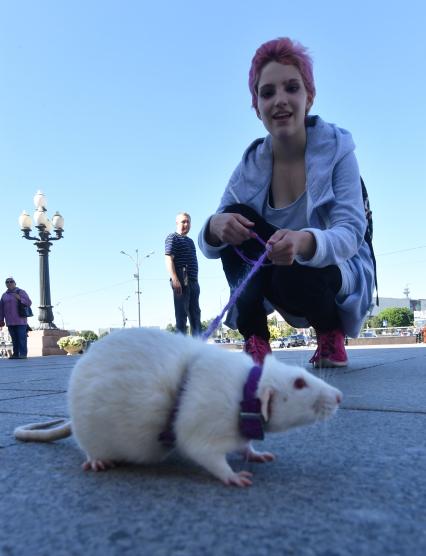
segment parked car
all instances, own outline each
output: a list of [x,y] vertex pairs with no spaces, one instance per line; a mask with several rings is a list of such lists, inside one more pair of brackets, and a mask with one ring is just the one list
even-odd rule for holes
[[369,337],[377,337],[377,334],[375,332],[371,331],[367,331],[360,334],[360,337],[368,338]]
[[310,345],[310,339],[309,337],[302,334],[293,334],[288,337],[288,347],[291,347],[306,346]]

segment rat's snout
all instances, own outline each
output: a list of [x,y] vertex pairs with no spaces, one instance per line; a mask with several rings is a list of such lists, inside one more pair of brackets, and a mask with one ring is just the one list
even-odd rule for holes
[[341,392],[338,390],[337,389],[336,397],[336,401],[337,405],[340,405],[342,401],[343,396]]

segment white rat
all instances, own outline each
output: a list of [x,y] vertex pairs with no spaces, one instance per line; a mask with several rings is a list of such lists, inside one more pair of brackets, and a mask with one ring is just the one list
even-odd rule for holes
[[[232,451],[241,451],[248,460],[263,462],[274,460],[273,453],[255,451],[239,430],[239,415],[244,386],[254,362],[246,353],[232,353],[218,346],[206,344],[199,339],[152,329],[135,328],[114,332],[91,346],[89,351],[81,357],[72,371],[68,392],[68,402],[71,421],[59,428],[48,430],[29,430],[36,428],[44,428],[56,422],[26,425],[15,430],[15,436],[21,440],[50,441],[70,435],[72,431],[80,447],[88,455],[83,469],[104,470],[119,462],[128,462],[137,464],[158,462],[167,456],[171,449],[159,442],[158,437],[166,428],[177,398],[178,407],[173,426],[177,450],[209,471],[226,484],[245,486],[251,485],[251,473],[245,471],[233,472],[225,456]],[[301,426],[325,419],[333,414],[341,401],[341,392],[302,368],[285,365],[269,354],[265,360],[255,396],[260,399],[265,432],[282,432],[292,427]]]

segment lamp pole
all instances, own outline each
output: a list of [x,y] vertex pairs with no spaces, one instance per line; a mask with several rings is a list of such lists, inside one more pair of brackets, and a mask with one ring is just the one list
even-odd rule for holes
[[[35,226],[38,232],[38,236],[31,236],[32,222],[31,218],[24,210],[19,218],[19,224],[25,239],[33,241],[37,248],[39,255],[39,269],[40,299],[39,314],[38,319],[40,323],[39,329],[57,329],[56,325],[53,322],[54,318],[52,309],[50,288],[49,261],[48,257],[53,241],[59,241],[63,236],[64,219],[57,211],[53,216],[51,221],[48,219],[46,206],[47,202],[45,195],[39,190],[34,197],[34,204],[36,208],[33,218]],[[56,238],[51,235],[52,228],[54,229]]]
[[[135,250],[136,258],[124,251],[120,251],[120,253],[129,257],[134,263],[136,267],[136,272],[133,276],[137,282],[137,288],[136,295],[137,293],[138,313],[138,326],[141,327],[141,320],[140,301],[140,297],[141,293],[140,288],[140,266],[142,261],[139,260],[139,250],[137,249]],[[155,253],[152,251],[142,257],[144,259],[149,257]]]
[[131,296],[127,296],[123,301],[121,304],[121,308],[120,306],[119,309],[122,315],[122,319],[123,327],[124,329],[126,327],[126,323],[128,319],[126,318],[124,308],[124,304],[130,297]]

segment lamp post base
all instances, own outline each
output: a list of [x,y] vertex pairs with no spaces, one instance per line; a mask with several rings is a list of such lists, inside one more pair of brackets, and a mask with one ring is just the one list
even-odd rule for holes
[[40,323],[36,330],[59,330],[56,325],[52,322],[50,323]]
[[68,331],[55,328],[56,329],[40,329],[29,332],[28,339],[28,356],[66,355],[65,351],[59,348],[57,342],[61,337],[70,335]]

